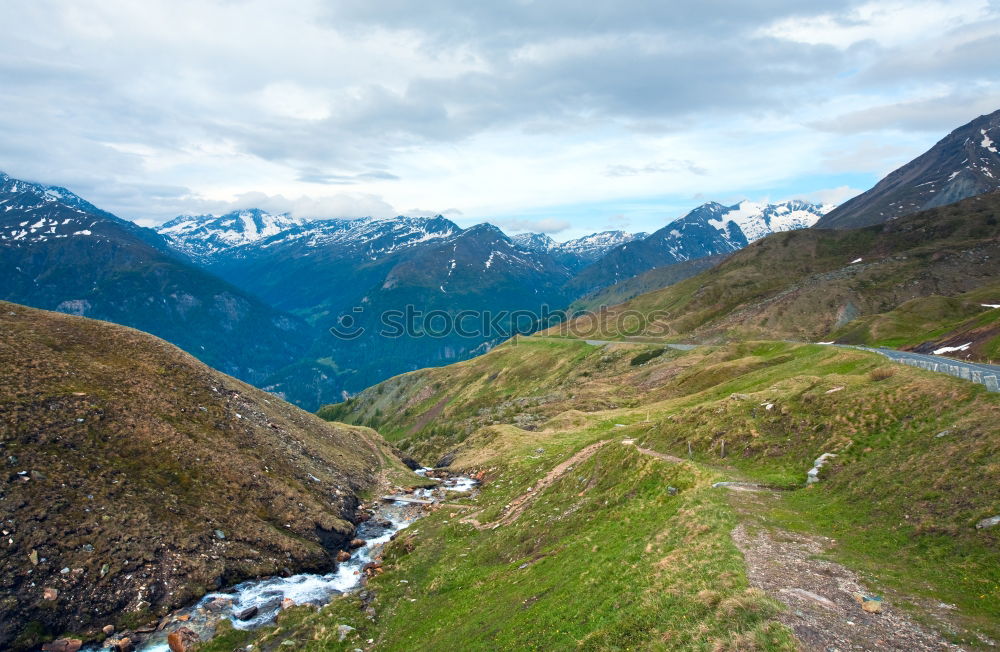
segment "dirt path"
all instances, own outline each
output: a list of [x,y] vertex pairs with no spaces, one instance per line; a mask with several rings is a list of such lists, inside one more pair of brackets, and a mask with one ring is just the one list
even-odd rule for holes
[[419,417],[408,430],[406,434],[409,436],[418,432],[432,420],[438,417],[443,411],[445,407],[452,398],[447,396],[440,400],[426,412]]
[[882,613],[867,613],[851,594],[872,595],[856,573],[839,564],[816,558],[834,543],[831,539],[753,527],[744,522],[737,526],[732,533],[734,542],[743,554],[750,583],[789,608],[778,619],[792,630],[805,651],[850,650],[887,650],[913,652],[964,649],[947,642],[938,635],[918,625],[905,613],[889,601],[883,603]]
[[636,450],[643,454],[654,457],[661,460],[673,463],[683,463],[687,460],[678,457],[663,453],[658,452],[651,449],[643,448],[636,445]]
[[603,440],[583,448],[572,456],[555,467],[550,471],[530,489],[510,502],[497,520],[484,524],[479,523],[475,518],[478,513],[467,516],[460,521],[471,524],[478,529],[493,529],[514,522],[541,493],[545,489],[551,485],[572,467],[588,459],[602,447],[613,440]]
[[[461,522],[468,523],[481,530],[492,529],[512,523],[530,506],[543,490],[551,485],[572,467],[588,459],[602,447],[615,440],[609,439],[596,442],[584,448],[552,469],[533,487],[507,505],[499,518],[489,523],[482,524],[475,518],[479,512],[464,517]],[[649,449],[635,446],[636,450],[643,454],[672,463],[684,463],[683,459]],[[634,445],[634,440],[626,439],[620,442],[627,445]]]

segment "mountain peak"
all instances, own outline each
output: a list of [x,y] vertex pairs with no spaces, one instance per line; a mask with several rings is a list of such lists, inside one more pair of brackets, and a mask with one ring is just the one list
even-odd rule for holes
[[0,197],[6,210],[11,210],[15,207],[24,210],[30,210],[39,208],[47,204],[59,203],[76,211],[116,219],[121,219],[98,208],[64,187],[48,185],[18,179],[0,171]]
[[191,256],[208,256],[224,250],[252,243],[307,223],[304,219],[291,217],[288,213],[273,214],[258,208],[246,208],[232,211],[222,215],[182,215],[161,225],[156,231],[168,239],[173,247]]
[[548,252],[558,245],[549,235],[542,233],[533,233],[529,232],[511,236],[511,240],[521,248],[531,252],[542,253]]
[[997,144],[1000,140],[1000,110],[981,116],[954,130],[935,144],[932,148],[912,161],[893,171],[871,189],[853,198],[830,212],[816,224],[823,228],[851,228],[881,223],[922,210],[953,203],[966,198],[1000,189],[1000,155]]

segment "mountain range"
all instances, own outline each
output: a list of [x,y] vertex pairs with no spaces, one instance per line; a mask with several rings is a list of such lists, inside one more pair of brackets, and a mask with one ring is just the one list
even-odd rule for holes
[[[490,348],[516,330],[529,331],[541,326],[523,315],[571,306],[591,308],[684,280],[719,260],[775,232],[885,221],[926,206],[996,189],[999,111],[959,128],[913,162],[897,170],[868,192],[837,208],[795,200],[773,203],[704,204],[650,234],[607,231],[560,243],[541,233],[507,235],[489,223],[463,228],[442,216],[313,220],[249,208],[222,215],[179,216],[153,231],[116,217],[63,188],[0,177],[0,298],[38,307],[113,321],[160,335],[217,368],[311,409],[398,373],[467,358]],[[467,311],[488,311],[501,317],[489,332],[431,334]],[[401,336],[385,337],[385,315],[409,307],[438,319],[437,325],[420,322]]]
[[[772,204],[744,202],[731,207],[708,203],[653,235],[608,231],[560,243],[545,234],[527,233],[509,236],[488,223],[463,229],[443,216],[315,220],[303,220],[249,208],[220,216],[180,216],[157,229],[173,249],[206,270],[261,298],[274,308],[294,314],[318,328],[307,360],[273,377],[265,387],[297,402],[308,396],[310,408],[346,392],[355,392],[389,376],[430,365],[445,364],[482,352],[518,331],[529,332],[538,326],[530,317],[502,318],[490,332],[383,337],[382,315],[411,305],[426,314],[439,313],[437,328],[465,310],[500,315],[562,309],[579,296],[657,267],[736,250],[770,232],[810,226],[821,215],[824,208],[799,201]],[[354,329],[364,328],[364,334],[346,341],[329,334],[346,314]],[[694,274],[696,268],[678,267],[677,280]]]
[[775,204],[744,201],[729,207],[713,202],[703,204],[645,238],[622,244],[612,249],[596,263],[580,271],[567,285],[577,297],[632,278],[652,269],[714,255],[731,253],[771,233],[812,226],[830,208],[798,200],[792,200]]

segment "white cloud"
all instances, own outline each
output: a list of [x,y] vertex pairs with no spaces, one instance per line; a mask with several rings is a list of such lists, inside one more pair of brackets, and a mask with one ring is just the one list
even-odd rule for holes
[[154,222],[187,211],[201,212],[252,201],[306,215],[389,215],[401,206],[452,207],[463,224],[499,215],[570,215],[553,207],[594,203],[588,217],[550,218],[538,231],[602,229],[614,213],[647,231],[698,197],[710,200],[840,185],[843,179],[815,181],[818,176],[879,173],[932,145],[945,131],[1000,105],[994,62],[1000,59],[1000,26],[985,0],[923,0],[913,3],[777,0],[707,5],[693,0],[663,3],[634,0],[583,5],[571,0],[507,4],[433,0],[418,4],[397,0],[304,0],[290,4],[271,0],[39,0],[6,4],[0,33],[0,170],[71,187],[99,205],[128,218]]
[[301,120],[313,121],[326,119],[331,116],[330,102],[326,92],[319,89],[306,89],[292,82],[283,81],[266,84],[257,94],[258,101],[263,109],[273,115]]
[[879,1],[865,3],[843,12],[830,12],[812,16],[794,16],[781,19],[760,30],[760,34],[813,45],[832,45],[842,49],[869,41],[883,47],[901,46],[939,36],[945,29],[963,26],[982,20],[990,16],[990,2],[986,0],[932,0],[896,2]]
[[804,194],[804,198],[814,203],[832,205],[838,205],[857,195],[863,193],[864,189],[853,188],[845,185],[839,187],[817,190]]
[[567,220],[551,218],[545,218],[536,220],[526,219],[511,219],[489,220],[504,229],[514,232],[559,233],[566,230],[571,227],[571,223]]
[[398,215],[394,208],[377,195],[365,193],[341,193],[324,196],[302,196],[291,198],[280,195],[269,195],[258,192],[249,192],[237,196],[225,206],[229,210],[250,206],[257,207],[275,213],[289,212],[296,217],[316,218],[355,217],[390,217]]

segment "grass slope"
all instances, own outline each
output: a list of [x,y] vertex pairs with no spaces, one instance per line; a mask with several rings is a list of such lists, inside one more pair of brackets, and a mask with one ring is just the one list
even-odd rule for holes
[[[340,600],[317,613],[307,610],[288,614],[276,628],[255,639],[259,649],[265,649],[352,650],[372,638],[382,650],[518,650],[671,648],[733,650],[795,650],[790,633],[772,620],[778,605],[747,586],[740,555],[728,537],[734,521],[723,494],[710,488],[714,475],[691,466],[670,465],[612,443],[553,483],[515,522],[495,530],[479,530],[460,520],[461,509],[446,507],[430,515],[391,544],[383,559],[386,572],[368,584],[374,599],[363,604],[356,596]],[[604,432],[596,428],[525,444],[489,467],[490,482],[477,502],[494,513],[556,463]],[[358,630],[341,643],[337,626],[346,624]],[[233,639],[214,642],[207,650],[231,650]],[[366,618],[364,605],[375,609],[376,619]],[[675,497],[665,490],[668,484],[680,489]]]
[[[93,639],[108,622],[124,627],[139,625],[221,585],[290,568],[329,568],[332,550],[351,536],[354,507],[382,469],[401,469],[376,433],[364,428],[329,424],[282,401],[209,368],[168,343],[130,328],[0,302],[0,450],[3,466],[0,500],[5,542],[0,551],[0,648],[18,650],[59,634],[74,633]],[[43,587],[58,589],[57,600],[44,600]]]
[[[957,605],[946,633],[955,640],[976,644],[975,632],[1000,637],[1000,532],[975,528],[977,521],[1000,512],[1000,398],[975,384],[890,363],[880,356],[830,347],[772,342],[737,343],[682,353],[671,351],[633,366],[657,347],[629,344],[594,347],[579,341],[526,338],[466,363],[404,375],[364,392],[349,403],[327,408],[327,415],[370,423],[429,462],[442,456],[457,468],[486,469],[489,481],[478,501],[480,522],[488,522],[572,452],[599,439],[634,437],[640,445],[694,461],[679,468],[655,460],[661,491],[673,484],[688,501],[708,478],[745,479],[788,488],[765,519],[772,526],[806,530],[837,538],[835,557],[862,572],[899,607],[934,600]],[[509,595],[491,586],[497,576],[477,570],[480,546],[515,546],[505,529],[470,533],[451,515],[437,512],[410,534],[417,555],[390,557],[400,566],[377,581],[378,590],[418,601],[401,607],[386,599],[383,610],[404,610],[411,622],[444,617],[450,623],[487,618],[490,612],[504,613]],[[550,537],[551,517],[573,507],[559,495],[558,484],[544,490],[515,526],[522,535],[575,551],[581,539],[603,546],[595,532],[614,539],[629,538],[639,517],[606,529],[596,518]],[[632,646],[705,648],[752,631],[770,631],[763,620],[744,626],[733,620],[703,638],[686,638],[679,623],[646,603],[628,603],[624,611],[639,610],[665,625]],[[637,491],[630,453],[612,445],[591,460],[609,460],[600,474],[572,472],[582,491],[597,474],[606,479],[609,493]],[[585,571],[603,565],[598,557],[558,576],[571,586],[550,609],[561,614],[566,599],[593,610]],[[430,591],[437,576],[456,577],[469,602],[448,602],[450,616],[442,616]],[[327,636],[318,630],[354,613],[342,604],[326,615],[309,616],[305,631],[289,625],[280,636]],[[701,590],[725,591],[725,583],[699,584],[677,575],[668,582],[686,605],[697,601]],[[723,501],[693,520],[710,531],[722,520],[720,547],[733,517]],[[366,636],[402,644],[401,621],[388,616],[376,626],[365,624]],[[837,453],[818,485],[803,489],[806,471],[821,452]],[[613,603],[601,603],[589,624],[573,631],[599,631],[598,622],[628,618]],[[512,648],[533,636],[548,636],[546,626],[517,625],[528,630],[501,634]],[[671,531],[681,526],[665,503],[649,513]],[[631,579],[639,593],[655,583],[652,567],[639,562],[641,579]],[[526,600],[545,586],[545,579],[523,579]],[[668,630],[681,637],[677,646],[656,639]],[[558,649],[578,643],[542,638]],[[612,638],[600,638],[595,647],[613,647]],[[724,557],[696,562],[710,569]],[[733,587],[746,586],[737,568]],[[705,491],[698,500],[712,501],[717,494]]]
[[954,297],[1000,280],[1000,195],[990,194],[866,228],[840,231],[807,229],[771,235],[738,252],[713,269],[664,289],[642,295],[610,310],[577,319],[572,324],[551,328],[548,334],[571,333],[579,337],[614,339],[637,335],[708,341],[753,337],[823,340],[856,318],[891,311],[910,300],[935,295]]

